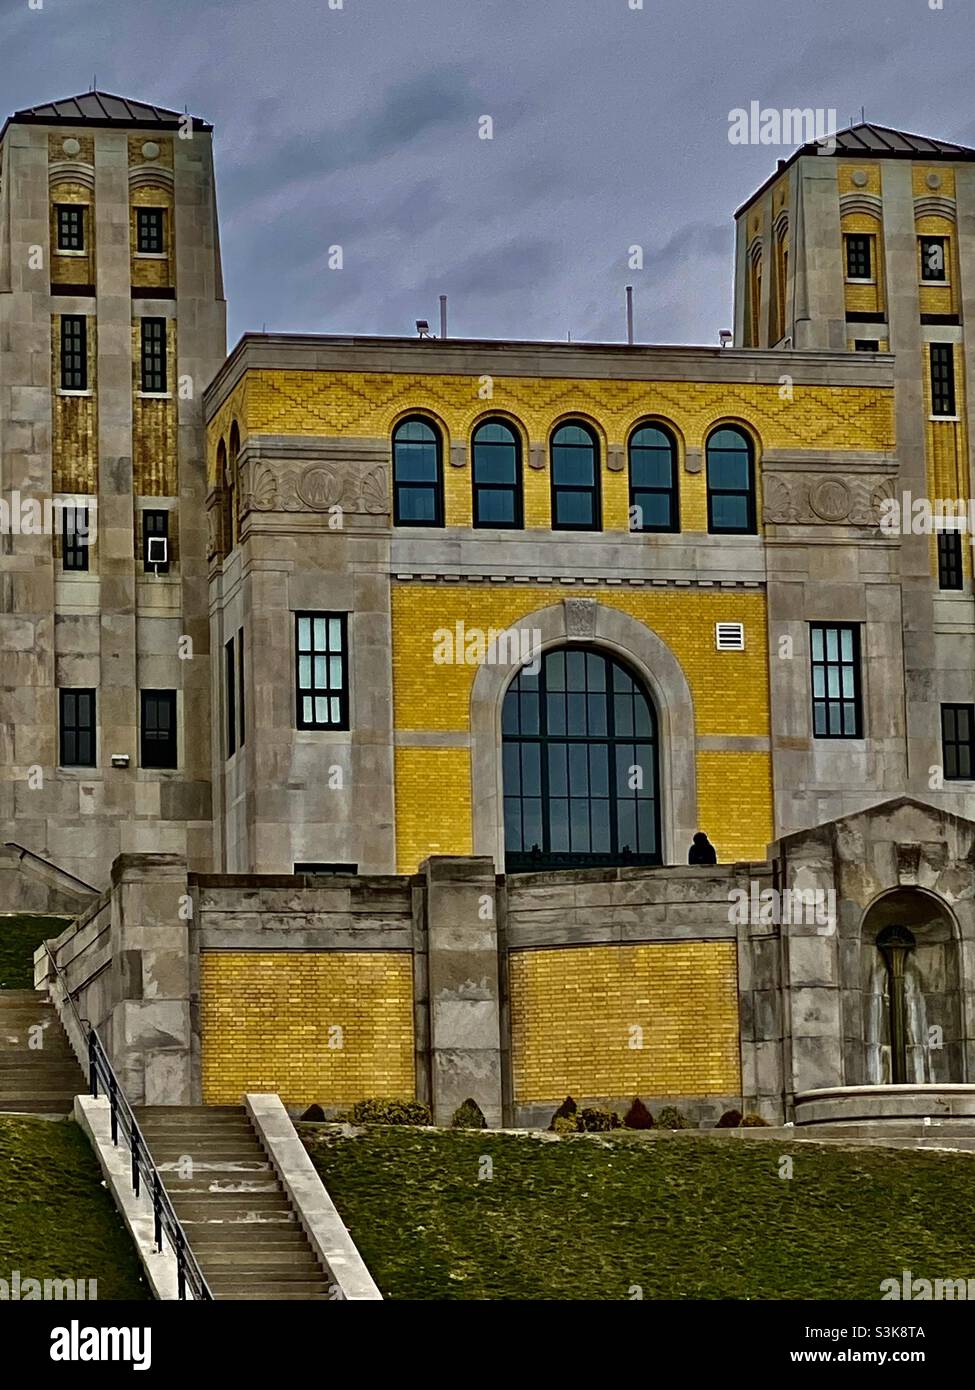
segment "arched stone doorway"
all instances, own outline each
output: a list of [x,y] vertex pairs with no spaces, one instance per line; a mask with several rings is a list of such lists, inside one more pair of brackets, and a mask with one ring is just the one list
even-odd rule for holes
[[866,1073],[866,1084],[939,1084],[965,1082],[960,965],[956,924],[946,905],[936,895],[908,886],[884,894],[869,907],[862,922],[860,957]]

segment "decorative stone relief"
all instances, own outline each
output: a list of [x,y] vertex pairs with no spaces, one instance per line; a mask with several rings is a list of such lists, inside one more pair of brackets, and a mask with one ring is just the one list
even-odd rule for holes
[[68,157],[73,158],[77,156],[80,152],[81,148],[80,142],[74,137],[68,137],[63,142],[62,147],[63,151]]
[[900,843],[895,846],[896,852],[898,882],[903,885],[915,885],[918,880],[918,871],[920,862],[921,846],[917,843]]
[[926,180],[927,186],[932,189],[935,190],[941,187],[942,183],[941,175],[933,171],[928,173]]
[[596,610],[597,605],[594,599],[568,598],[563,600],[567,638],[579,640],[592,640],[595,636]]
[[348,466],[340,468],[330,464],[312,464],[307,466],[278,468],[265,464],[254,464],[253,469],[253,486],[244,501],[244,510],[251,508],[260,511],[309,511],[324,512],[336,506],[349,513],[383,514],[388,511],[388,492],[386,470],[381,464],[358,473]]
[[852,182],[856,187],[863,188],[868,184],[868,176],[865,171],[858,169],[852,173],[851,178]]
[[767,474],[763,479],[763,521],[772,524],[843,524],[860,527],[879,526],[882,503],[893,495],[893,479],[868,476],[854,476],[850,477]]
[[697,474],[701,472],[703,464],[703,454],[701,449],[693,448],[687,448],[685,451],[684,464],[684,471],[689,474]]
[[530,468],[540,471],[544,469],[546,465],[545,448],[544,444],[531,444],[529,452],[529,464]]
[[156,143],[152,141],[146,141],[141,148],[141,153],[146,160],[153,160],[159,157],[160,151],[160,146]]
[[456,442],[451,444],[450,451],[450,462],[453,467],[458,468],[462,468],[466,466],[467,462],[467,447],[465,442]]
[[625,467],[625,458],[623,446],[619,445],[613,445],[608,447],[607,456],[607,466],[609,470],[613,472],[622,472]]

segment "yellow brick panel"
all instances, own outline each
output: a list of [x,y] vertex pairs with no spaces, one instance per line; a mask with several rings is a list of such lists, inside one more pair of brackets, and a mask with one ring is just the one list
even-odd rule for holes
[[[842,164],[838,166],[837,173],[839,191],[841,195],[847,193],[868,193],[876,195],[881,195],[881,174],[880,167],[875,161],[865,160],[859,164]],[[853,173],[861,171],[867,175],[866,184],[858,185],[853,182]]]
[[60,315],[53,315],[52,322],[52,486],[54,493],[92,494],[98,491],[98,476],[97,361],[96,319],[91,315],[87,317],[87,363],[89,395],[59,395],[61,375],[61,330]]
[[471,855],[472,850],[470,753],[468,749],[416,747],[406,747],[395,749],[396,840],[398,872],[413,873],[426,857],[436,854]]
[[[919,309],[922,314],[942,314],[959,313],[960,299],[959,293],[960,273],[957,262],[955,224],[950,219],[934,216],[926,216],[917,219],[916,226],[917,239],[916,250],[919,287]],[[923,236],[936,236],[945,238],[945,255],[947,270],[947,284],[926,283],[921,280],[921,244],[919,239]]]
[[175,497],[178,493],[178,448],[176,323],[171,319],[167,325],[167,380],[169,398],[154,398],[141,396],[141,320],[135,319],[132,330],[133,356],[133,489],[137,496],[156,496]]
[[410,954],[386,952],[203,952],[201,956],[202,1093],[206,1104],[239,1104],[245,1092],[277,1091],[286,1105],[341,1104],[372,1096],[413,1099],[415,1092],[412,961]]
[[698,823],[715,845],[720,862],[765,859],[768,845],[773,839],[773,800],[770,755],[762,752],[706,751],[697,754],[698,800]]
[[[966,422],[967,414],[965,365],[962,345],[955,343],[954,349],[955,391],[957,420],[934,420],[930,418],[932,406],[929,344],[923,347],[921,364],[926,420],[926,451],[929,497],[933,502],[950,500],[967,503],[969,496],[967,456],[968,451]],[[971,545],[962,544],[963,573],[969,577],[972,572]],[[931,573],[938,574],[937,537],[934,533],[930,538]]]
[[880,220],[868,214],[857,213],[844,215],[841,226],[843,234],[863,234],[871,237],[871,264],[874,284],[845,283],[845,307],[847,312],[883,312],[885,303],[884,286],[885,281],[882,227]]
[[736,943],[721,941],[517,951],[508,957],[514,1093],[517,1103],[558,1102],[565,1097],[696,1096],[741,1094]]
[[[56,284],[89,285],[94,283],[94,196],[93,192],[82,184],[66,181],[59,181],[52,187],[50,211],[51,283]],[[67,204],[83,207],[83,224],[84,254],[59,252],[57,206]]]
[[[955,171],[953,167],[940,163],[931,166],[918,164],[912,165],[912,175],[913,193],[915,197],[928,197],[935,195],[950,198],[955,198]],[[940,178],[940,185],[934,189],[929,186],[927,181],[929,174],[934,174]]]
[[[172,261],[174,229],[173,194],[162,186],[141,186],[132,191],[130,210],[130,232],[131,278],[133,286],[144,289],[164,287],[171,288],[174,284]],[[163,208],[164,242],[167,254],[152,257],[137,254],[137,207]]]

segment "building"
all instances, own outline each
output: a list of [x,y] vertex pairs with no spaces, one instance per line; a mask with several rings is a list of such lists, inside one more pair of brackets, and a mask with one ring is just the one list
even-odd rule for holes
[[[738,213],[736,346],[723,349],[247,334],[225,361],[208,127],[185,117],[94,95],[15,116],[4,137],[4,205],[23,244],[63,213],[56,180],[67,141],[93,154],[95,298],[16,272],[0,305],[31,322],[33,356],[0,360],[0,416],[34,462],[4,447],[5,478],[98,506],[101,528],[80,578],[65,566],[79,547],[49,536],[7,547],[1,619],[19,656],[6,699],[9,901],[58,904],[91,883],[100,893],[61,942],[91,1019],[105,1030],[131,1094],[151,1100],[234,1100],[244,1088],[277,1089],[292,1106],[388,1093],[429,1098],[439,1120],[472,1093],[492,1121],[538,1122],[561,1099],[675,1098],[704,1119],[740,1102],[780,1116],[812,1087],[965,1082],[975,1058],[972,786],[975,724],[971,561],[959,531],[897,529],[903,498],[968,500],[970,471],[964,297],[975,283],[975,152],[866,125],[841,134],[831,155],[803,147]],[[83,318],[98,364],[94,399],[66,379]],[[143,208],[163,207],[165,252],[139,252]],[[702,829],[717,848],[717,865],[688,867],[688,848]],[[162,386],[190,379],[187,401],[160,390],[159,320],[169,344]],[[166,148],[172,154],[172,202],[152,180]],[[78,446],[77,409],[108,432]],[[8,369],[45,378],[29,391],[6,386]],[[33,762],[42,770],[47,802],[23,785]],[[161,573],[148,546],[170,539]]]

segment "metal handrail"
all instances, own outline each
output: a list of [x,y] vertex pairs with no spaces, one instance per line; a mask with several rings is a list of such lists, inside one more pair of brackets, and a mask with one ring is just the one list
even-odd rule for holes
[[48,943],[44,943],[46,953],[86,1045],[87,1080],[92,1098],[98,1099],[100,1083],[110,1103],[112,1145],[118,1146],[120,1131],[131,1156],[131,1180],[135,1197],[140,1197],[143,1182],[152,1199],[154,1223],[154,1241],[157,1252],[163,1251],[163,1235],[168,1239],[177,1263],[178,1298],[185,1301],[188,1288],[195,1301],[213,1301],[213,1295],[186,1237],[132,1110],[97,1032],[87,1019],[82,1018],[63,974]]

